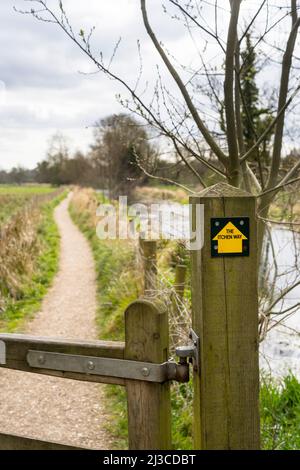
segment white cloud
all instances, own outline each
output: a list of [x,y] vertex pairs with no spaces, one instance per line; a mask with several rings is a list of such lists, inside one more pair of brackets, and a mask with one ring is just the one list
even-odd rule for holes
[[[58,129],[68,135],[73,143],[72,148],[86,149],[91,139],[91,127],[96,120],[111,113],[122,111],[115,99],[115,94],[123,91],[119,85],[101,74],[82,75],[78,72],[95,72],[95,67],[87,57],[53,24],[38,22],[30,16],[25,16],[15,12],[13,6],[21,9],[33,7],[34,3],[17,0],[2,0],[0,4],[0,16],[1,20],[0,39],[0,167],[9,167],[19,163],[31,167],[44,156],[49,136]],[[176,94],[176,87],[169,77],[143,27],[140,9],[139,0],[112,0],[108,1],[90,0],[65,0],[64,3],[75,32],[83,28],[87,31],[92,27],[96,27],[92,42],[93,49],[97,55],[103,50],[104,58],[108,60],[119,37],[123,38],[113,64],[113,70],[123,75],[130,83],[134,84],[139,71],[139,63],[136,40],[140,38],[143,58],[144,84],[147,80],[154,85],[156,76],[156,64],[159,63],[161,72],[169,91]],[[205,45],[202,34],[196,34],[194,46],[186,29],[177,21],[162,12],[162,0],[148,0],[149,16],[159,38],[166,46],[172,57],[176,56],[179,62],[201,68],[201,62],[197,53],[197,48],[203,52]],[[222,64],[223,58],[220,48],[209,42],[205,53],[207,62]],[[229,2],[224,0],[224,6],[219,19],[219,33],[225,37],[228,17],[227,13]],[[247,0],[243,5],[243,14],[248,17],[260,2]],[[209,28],[214,18],[214,12],[206,7],[203,11],[203,21]],[[57,6],[57,0],[48,0],[49,6]],[[181,71],[184,78],[188,75]]]
[[[60,129],[54,128],[36,129],[15,129],[11,128],[0,134],[0,145],[2,157],[1,164],[1,168],[8,169],[18,165],[25,166],[29,168],[34,168],[37,162],[44,158],[49,146],[49,137],[54,134]],[[64,135],[66,136],[68,145],[72,153],[78,150],[88,151],[92,138],[92,129],[79,128],[64,129]]]

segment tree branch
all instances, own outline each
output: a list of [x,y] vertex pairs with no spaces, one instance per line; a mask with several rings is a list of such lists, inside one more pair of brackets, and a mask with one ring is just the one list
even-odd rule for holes
[[190,170],[197,178],[201,185],[205,188],[207,187],[202,177],[201,176],[196,170],[188,161],[183,154],[179,148],[175,140],[174,142],[173,142],[177,152],[180,157],[185,164]]
[[290,97],[286,102],[283,107],[279,110],[276,116],[270,124],[255,143],[240,159],[241,163],[242,162],[248,158],[259,146],[264,140],[269,133],[270,133],[286,110],[289,106],[295,97],[298,93],[300,89],[300,85],[298,85]]
[[233,87],[234,85],[234,61],[237,39],[237,27],[241,0],[230,0],[231,8],[231,16],[228,30],[226,51],[225,68],[224,93],[224,98],[226,121],[226,129],[229,157],[229,181],[235,186],[239,186],[239,167],[240,169],[237,137]]
[[160,56],[165,64],[169,72],[176,83],[196,124],[203,137],[214,153],[222,163],[226,165],[228,159],[216,142],[200,117],[184,84],[179,75],[169,60],[167,56],[159,42],[156,37],[149,23],[146,8],[146,0],[141,0],[141,7],[144,24],[147,32]]
[[187,17],[203,31],[211,37],[216,40],[223,52],[225,53],[225,49],[223,45],[220,40],[218,35],[213,33],[206,28],[201,25],[194,16],[189,13],[186,8],[179,4],[177,0],[169,0],[169,2],[176,6],[178,8],[179,8],[182,13]]
[[[261,193],[256,197],[262,197],[266,195],[279,190],[288,185],[290,185],[296,182],[300,181],[300,177],[297,177],[297,178],[289,180],[290,181],[283,182],[280,184]],[[300,165],[300,162],[299,163]]]
[[[169,138],[174,142],[174,140],[180,145],[182,145],[199,161],[209,169],[223,177],[225,177],[225,173],[220,170],[190,149],[188,145],[183,143],[181,139],[170,131],[164,124],[162,120],[157,117],[151,107],[151,105],[147,106],[137,93],[135,88],[133,88],[122,78],[114,73],[100,61],[93,55],[89,46],[84,36],[81,35],[81,42],[75,35],[63,8],[63,4],[60,2],[60,8],[65,19],[65,21],[59,19],[59,17],[49,8],[44,0],[25,0],[32,3],[37,3],[43,6],[43,10],[37,10],[33,9],[26,11],[18,11],[23,14],[30,14],[38,20],[54,23],[62,29],[69,38],[78,46],[81,51],[89,57],[98,69],[108,76],[122,85],[130,94],[137,108],[134,112],[143,118],[147,120],[149,124],[158,129],[162,132],[162,134]],[[40,11],[45,12],[50,15],[51,20],[48,20],[41,17],[39,13]],[[227,159],[224,153],[223,159]]]
[[197,195],[198,193],[179,183],[175,181],[168,178],[157,176],[150,173],[141,165],[139,157],[133,149],[133,153],[136,159],[136,163],[139,169],[147,176],[153,179],[158,180],[169,183],[175,185],[188,192],[194,195]]
[[278,119],[276,126],[274,139],[272,160],[270,173],[266,187],[268,189],[275,185],[277,180],[280,165],[281,157],[283,133],[285,120],[285,111],[286,107],[288,90],[290,73],[294,49],[300,23],[300,18],[297,17],[296,8],[296,0],[291,0],[292,10],[291,17],[292,15],[292,28],[287,43],[285,53],[283,57],[281,78],[278,105],[278,112],[283,109],[283,110]]
[[[244,133],[241,113],[240,86],[240,42],[236,40],[235,59],[235,109],[236,125],[237,135],[239,150],[239,154],[245,154],[245,146],[243,133]],[[251,192],[251,188],[248,171],[247,170],[247,166],[246,162],[242,162],[241,164],[243,176],[244,183],[246,191]]]

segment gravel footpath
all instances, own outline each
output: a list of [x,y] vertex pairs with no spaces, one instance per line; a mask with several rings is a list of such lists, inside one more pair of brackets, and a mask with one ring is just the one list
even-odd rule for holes
[[[0,370],[0,432],[16,434],[34,438],[99,449],[110,449],[110,442],[103,426],[107,417],[104,410],[103,389],[101,385],[7,370]],[[22,332],[38,336],[64,337],[70,339],[97,339],[95,320],[96,306],[96,288],[94,262],[87,242],[84,237],[73,223],[68,213],[69,196],[55,209],[55,219],[61,234],[61,247],[60,268],[52,287],[44,299],[41,310],[35,318],[26,326]]]

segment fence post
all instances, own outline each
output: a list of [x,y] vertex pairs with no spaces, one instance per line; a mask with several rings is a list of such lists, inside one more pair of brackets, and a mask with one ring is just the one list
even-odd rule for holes
[[[196,197],[191,197],[192,211],[192,223],[195,227],[195,204],[204,204],[204,248],[191,252],[192,264],[192,278],[193,328],[200,338],[200,371],[194,373],[194,387],[195,449],[258,449],[260,444],[259,407],[258,331],[258,303],[257,280],[258,276],[257,259],[257,233],[255,207],[255,197],[222,182],[203,191]],[[212,224],[219,225],[211,218],[249,217],[249,256],[228,256],[212,257],[212,251],[215,247],[212,243]]]
[[151,291],[155,290],[157,281],[157,245],[156,241],[152,240],[145,240],[141,238],[139,240],[140,251],[142,258],[143,262],[144,274],[144,292]]
[[174,288],[176,293],[181,300],[182,300],[184,296],[185,286],[185,281],[187,269],[186,265],[178,264],[175,268],[175,273]]
[[[171,420],[170,387],[169,383],[159,384],[143,381],[126,381],[128,414],[129,450],[166,450],[171,449]],[[125,313],[125,359],[155,363],[162,363],[168,360],[169,341],[168,322],[168,316],[166,308],[160,304],[143,299],[130,304]]]

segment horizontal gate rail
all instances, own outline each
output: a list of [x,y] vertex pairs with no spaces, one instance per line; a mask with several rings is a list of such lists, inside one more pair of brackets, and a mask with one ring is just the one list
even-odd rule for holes
[[50,338],[39,338],[23,335],[2,334],[0,338],[0,367],[41,374],[90,382],[124,385],[129,380],[163,383],[172,380],[176,380],[180,382],[185,382],[189,380],[188,364],[177,363],[173,361],[166,361],[162,363],[157,363],[124,359],[125,343],[100,341],[90,342],[75,342]]
[[[118,359],[124,359],[124,352],[125,346],[123,342],[107,341],[75,341],[45,337],[39,337],[17,334],[0,334],[1,355],[0,360],[0,367],[28,372],[72,379],[74,380],[121,385],[125,386],[125,381],[123,378],[103,376],[94,374],[85,374],[77,372],[54,370],[43,368],[34,368],[29,365],[27,356],[29,351],[41,351],[52,353],[58,353],[85,356],[90,357]],[[3,361],[3,354],[5,354],[5,361]]]
[[[136,450],[167,450],[171,448],[171,415],[170,380],[188,381],[188,361],[182,357],[178,364],[169,360],[168,309],[163,303],[146,299],[140,299],[129,306],[125,313],[125,342],[103,341],[76,341],[54,338],[14,334],[0,334],[0,367],[22,371],[90,382],[125,385],[127,394],[129,448]],[[0,433],[0,449],[52,449],[70,449],[74,447],[17,436]]]
[[71,446],[54,442],[48,441],[39,440],[22,436],[11,434],[0,433],[0,450],[88,450],[88,448]]

